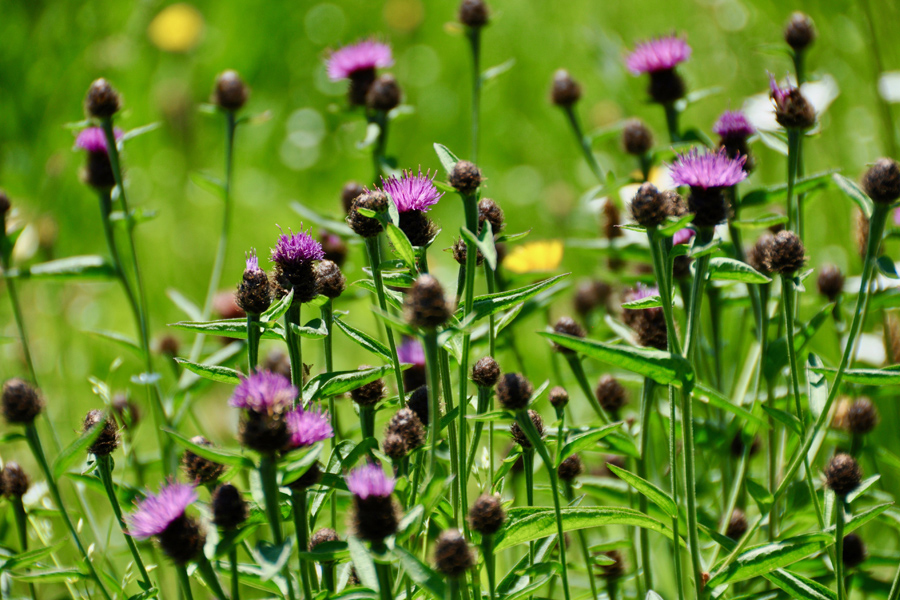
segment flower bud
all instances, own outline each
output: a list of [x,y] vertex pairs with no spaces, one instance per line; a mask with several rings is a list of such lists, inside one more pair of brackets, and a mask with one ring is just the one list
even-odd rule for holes
[[626,152],[632,155],[639,156],[643,156],[651,150],[654,142],[652,133],[644,122],[638,119],[630,119],[625,125],[622,135],[622,141]]
[[392,434],[400,436],[404,441],[409,452],[423,445],[425,440],[425,433],[423,424],[414,411],[408,408],[402,408],[392,416],[387,426],[386,432],[388,436]]
[[900,166],[895,160],[888,158],[879,158],[868,170],[863,177],[863,187],[866,193],[876,204],[890,204],[900,198]]
[[81,172],[81,178],[83,182],[97,190],[110,190],[116,186],[116,180],[108,154],[105,152],[94,152],[88,151],[86,154],[86,162],[84,167]]
[[30,425],[43,410],[44,404],[37,390],[25,381],[19,378],[13,378],[6,381],[3,386],[2,393],[2,412],[8,423]]
[[401,103],[402,92],[394,76],[390,74],[383,74],[376,79],[369,88],[366,94],[366,105],[369,109],[383,112],[387,112],[397,107]]
[[498,532],[506,519],[506,515],[502,508],[499,498],[495,495],[486,493],[481,495],[473,504],[470,509],[468,517],[472,529],[482,535],[492,535]]
[[816,116],[815,109],[803,94],[799,88],[789,85],[785,88],[779,88],[773,77],[770,86],[771,90],[770,95],[775,106],[775,115],[777,123],[787,129],[800,130],[808,130],[816,124]]
[[[450,250],[452,254],[454,261],[461,266],[466,266],[467,262],[467,255],[468,247],[466,241],[459,237],[454,243]],[[484,261],[484,257],[481,251],[476,248],[476,266],[481,266]]]
[[747,250],[746,255],[748,264],[757,271],[765,275],[770,275],[771,273],[766,262],[766,257],[770,254],[774,236],[770,234],[766,233],[759,237],[755,244]]
[[253,249],[247,255],[245,269],[233,302],[247,314],[256,315],[261,314],[267,310],[271,304],[270,287],[267,275],[258,265],[258,259]]
[[502,376],[496,386],[496,397],[502,407],[509,410],[518,410],[526,408],[533,392],[532,384],[522,375],[518,373],[507,373]]
[[423,385],[413,391],[408,400],[406,406],[416,414],[424,427],[428,427],[430,423],[429,418],[429,411],[430,409],[427,386]]
[[816,31],[813,22],[809,16],[801,12],[794,12],[784,30],[784,38],[788,45],[798,53],[804,50],[816,39]]
[[877,408],[870,399],[864,397],[858,399],[853,402],[847,412],[846,417],[847,427],[852,434],[859,435],[864,435],[871,432],[877,425],[879,421],[879,416]]
[[474,365],[472,371],[472,379],[478,387],[487,388],[493,388],[497,383],[500,377],[501,371],[499,365],[493,357],[489,356],[485,356],[477,361]]
[[[373,406],[384,397],[385,387],[383,380],[379,378],[373,381],[358,387],[349,392],[352,400],[361,406]],[[364,364],[359,370],[370,368]]]
[[240,492],[235,486],[226,483],[218,486],[212,494],[211,503],[214,524],[226,530],[236,529],[247,520],[249,514],[247,505]]
[[120,110],[120,98],[118,93],[107,80],[101,78],[94,81],[89,88],[85,100],[85,109],[88,116],[98,118],[106,118],[111,117]]
[[617,379],[607,374],[600,378],[596,387],[595,392],[596,397],[601,407],[612,415],[617,418],[619,410],[628,402],[628,396],[626,390]]
[[[521,428],[517,420],[511,425],[510,430],[511,433],[515,442],[520,445],[523,449],[532,447],[532,445],[525,433]],[[543,437],[544,431],[542,418],[539,413],[533,410],[528,410],[528,415],[537,432],[540,437]]]
[[479,28],[488,24],[489,20],[489,13],[488,8],[484,0],[463,0],[459,7],[458,16],[460,23],[471,28]]
[[410,241],[411,245],[419,247],[426,246],[434,237],[436,233],[436,227],[424,211],[418,210],[407,210],[409,211],[400,212],[398,226],[404,233]]
[[412,326],[421,329],[434,329],[443,325],[449,318],[451,313],[444,296],[443,288],[437,279],[428,274],[421,274],[413,284],[406,297],[405,304],[406,321]]
[[386,435],[382,444],[382,449],[385,455],[389,457],[393,461],[401,459],[408,454],[408,448],[404,439],[398,434],[390,433]]
[[478,204],[478,212],[479,230],[483,228],[485,221],[491,224],[492,231],[496,236],[504,227],[504,214],[501,208],[493,199],[487,198],[482,198]]
[[28,477],[24,470],[15,462],[7,462],[0,473],[0,489],[5,496],[12,498],[20,498],[26,494],[30,486],[30,482]]
[[466,195],[470,195],[476,192],[483,180],[481,172],[477,166],[471,162],[463,160],[459,160],[449,174],[449,184],[460,193]]
[[582,93],[581,87],[571,76],[566,69],[559,69],[554,74],[551,95],[552,102],[556,105],[565,108],[573,106],[581,97]]
[[216,105],[225,110],[234,112],[242,108],[246,102],[249,94],[249,89],[235,70],[226,70],[216,78],[213,100]]
[[384,213],[388,208],[388,199],[387,195],[377,190],[373,192],[366,192],[356,197],[353,201],[347,218],[347,222],[350,228],[356,233],[362,237],[367,238],[376,236],[383,231],[383,227],[379,219],[367,217],[359,213],[358,209],[363,208],[371,210],[377,213]]
[[311,552],[318,546],[324,543],[339,542],[340,539],[336,531],[330,528],[320,528],[310,538],[308,545],[308,550]]
[[838,454],[832,458],[825,470],[825,483],[838,497],[843,498],[858,487],[862,479],[862,471],[856,460],[851,456],[847,454]]
[[468,543],[458,530],[445,530],[438,537],[435,550],[435,566],[437,571],[447,577],[456,579],[461,577],[475,566],[475,560],[474,555]]
[[631,204],[631,208],[632,216],[638,224],[647,227],[655,227],[665,222],[668,215],[668,209],[665,198],[661,195],[653,184],[649,183],[644,183],[640,187]]
[[773,239],[763,260],[766,269],[770,272],[790,276],[797,272],[803,265],[805,261],[805,250],[802,243],[797,235],[791,231],[784,230],[778,233]]
[[345,183],[342,189],[341,196],[342,205],[345,213],[350,213],[352,206],[354,200],[358,197],[366,192],[363,186],[359,183],[355,181],[350,181]]
[[[225,465],[220,464],[208,459],[198,456],[189,449],[184,451],[182,458],[182,467],[188,480],[200,484],[209,484],[217,481],[226,470]],[[209,440],[202,436],[196,436],[191,439],[191,442],[200,446],[209,447],[211,448],[215,446]]]
[[835,302],[842,293],[845,277],[839,268],[833,265],[826,265],[821,269],[817,278],[817,285],[819,293],[831,302]]
[[572,454],[560,463],[557,469],[557,473],[560,480],[568,482],[573,480],[583,472],[583,464],[580,458],[577,454]]
[[103,427],[100,433],[88,450],[88,452],[98,457],[107,456],[116,450],[119,444],[118,428],[115,420],[109,417],[104,411],[95,409],[88,412],[83,423],[83,432],[87,432],[95,426]]
[[[563,334],[582,339],[586,337],[586,330],[570,317],[561,317],[554,326],[554,332],[558,334]],[[554,342],[553,345],[554,350],[564,354],[574,354],[574,350],[569,349]]]
[[342,293],[346,287],[346,279],[338,265],[330,260],[322,260],[315,266],[315,274],[319,293],[331,299],[338,298]]
[[569,403],[569,396],[567,391],[561,386],[556,386],[549,391],[549,401],[554,408],[558,411],[564,408]]
[[610,564],[606,564],[600,565],[600,571],[599,576],[604,579],[611,580],[615,580],[621,578],[625,573],[625,563],[624,558],[619,550],[609,550],[601,554],[614,561]]
[[867,551],[866,546],[861,537],[855,533],[851,533],[843,538],[843,544],[842,561],[845,567],[853,569],[858,566],[867,559]]
[[745,513],[740,508],[735,508],[731,515],[726,531],[726,536],[731,539],[736,541],[741,539],[748,530],[748,524]]

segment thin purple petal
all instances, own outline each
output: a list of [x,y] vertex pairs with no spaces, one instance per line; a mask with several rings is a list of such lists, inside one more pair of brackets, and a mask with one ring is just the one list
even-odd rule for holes
[[399,212],[407,212],[412,210],[427,211],[440,200],[443,195],[433,184],[434,175],[430,175],[430,170],[423,175],[420,167],[417,176],[410,171],[404,170],[401,179],[393,176],[386,180],[382,178],[383,190],[391,196]]
[[671,69],[678,64],[687,60],[691,54],[691,48],[684,39],[674,36],[664,36],[637,44],[634,50],[626,59],[626,67],[635,75]]
[[677,245],[686,243],[690,241],[696,234],[695,230],[688,228],[684,228],[677,231],[673,236],[672,241],[673,245]]
[[[75,144],[75,148],[91,152],[107,152],[107,145],[104,130],[99,127],[89,127],[80,131],[76,139]],[[120,140],[124,135],[121,129],[115,128],[114,133],[117,140]]]
[[272,414],[281,413],[291,408],[294,400],[299,394],[297,388],[293,386],[288,378],[280,374],[267,371],[259,371],[241,380],[228,403],[235,408],[249,410],[259,413]]
[[271,261],[283,266],[296,267],[314,260],[322,260],[325,255],[321,244],[307,232],[301,231],[294,233],[290,230],[288,234],[282,234],[279,238],[275,248],[271,255]]
[[299,408],[288,413],[286,419],[287,426],[291,442],[291,446],[296,448],[310,446],[316,443],[333,437],[334,433],[328,417],[328,413],[318,408],[305,409]]
[[755,129],[746,117],[741,111],[725,111],[718,119],[713,127],[713,131],[718,135],[724,138],[747,138],[755,133]]
[[329,77],[332,81],[336,81],[349,78],[354,73],[361,70],[390,67],[393,63],[391,48],[386,44],[372,40],[364,40],[341,48],[331,54],[327,61],[327,69]]
[[407,363],[420,366],[424,366],[425,362],[425,356],[424,349],[421,343],[414,338],[405,338],[398,348],[398,358],[401,363]]
[[395,484],[395,480],[386,476],[383,470],[379,465],[373,464],[369,464],[352,471],[344,478],[350,492],[359,498],[364,500],[370,496],[386,498],[393,492]]
[[714,153],[706,153],[702,154],[695,148],[687,153],[680,155],[670,167],[672,180],[678,185],[685,185],[704,189],[720,187],[731,187],[747,178],[747,174],[743,168],[746,161],[746,155],[731,159],[722,148]]
[[129,534],[139,539],[145,539],[162,533],[174,521],[183,515],[187,507],[199,499],[195,487],[189,484],[183,484],[170,481],[161,487],[159,493],[150,495],[138,503],[135,511],[126,517]]

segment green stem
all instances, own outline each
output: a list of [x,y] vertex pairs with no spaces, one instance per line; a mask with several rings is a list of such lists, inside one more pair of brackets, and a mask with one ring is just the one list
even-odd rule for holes
[[[306,489],[300,490],[292,490],[292,504],[297,540],[297,545],[299,552],[306,552],[308,547],[308,533],[309,527],[308,523],[307,494]],[[298,555],[298,567],[305,600],[312,600],[312,590],[310,580],[310,566],[302,557]]]
[[231,578],[231,596],[232,600],[240,600],[240,585],[238,565],[238,549],[236,544],[229,551],[229,559]]
[[[448,426],[448,439],[451,473],[453,477],[453,484],[451,494],[451,503],[453,507],[453,524],[456,528],[463,517],[461,513],[460,492],[461,479],[458,475],[460,467],[458,462],[459,456],[457,445],[456,421],[450,420]],[[439,352],[443,392],[446,414],[452,414],[454,407],[450,373],[449,354],[447,350],[441,348]],[[432,469],[431,474],[435,474]]]
[[[381,254],[378,236],[365,238],[365,242],[367,250],[379,307],[383,312],[387,313],[387,305],[380,265],[381,261]],[[394,369],[398,394],[402,402],[405,401],[405,396],[402,371],[400,364],[394,339],[393,330],[385,323],[385,329],[391,354],[392,365]]]
[[247,345],[248,351],[248,373],[252,373],[257,369],[259,349],[259,343],[262,333],[259,326],[259,315],[251,314],[247,313],[247,336],[248,341]]
[[787,174],[787,208],[789,220],[788,228],[796,232],[802,241],[803,237],[803,233],[799,206],[799,202],[794,196],[794,189],[797,173],[797,167],[799,160],[799,150],[800,140],[803,133],[796,129],[787,129],[788,143],[788,154],[787,159],[788,163]]
[[481,547],[487,573],[488,583],[489,600],[495,600],[496,596],[496,586],[495,563],[493,551],[493,535],[483,535]]
[[583,133],[581,125],[573,106],[566,106],[562,108],[566,114],[578,143],[590,168],[601,184],[605,182],[605,178],[602,170],[593,152],[590,141]]
[[[475,422],[474,431],[469,447],[467,455],[467,462],[465,465],[465,473],[471,473],[483,430],[484,422],[480,420]],[[479,386],[477,388],[478,397],[477,404],[477,410],[478,414],[482,414],[487,410],[491,395],[491,388],[486,388]]]
[[[15,282],[12,278],[8,278],[6,282],[9,294],[13,312],[20,338],[26,363],[32,382],[37,383],[36,375],[25,326],[24,318],[22,313]],[[8,265],[4,259],[3,271],[8,271]]]
[[197,571],[213,595],[218,600],[228,600],[228,597],[221,586],[217,574],[205,554],[201,551],[196,559]]
[[[577,534],[580,548],[586,568],[589,584],[591,591],[591,598],[596,599],[598,596],[597,584],[588,544],[584,529],[578,529]],[[570,481],[564,482],[567,503],[571,504],[575,498],[574,490]]]
[[387,115],[384,111],[376,111],[368,116],[369,122],[378,125],[379,129],[378,136],[374,145],[372,154],[374,173],[373,183],[377,184],[379,180],[385,173],[383,168],[385,157],[385,150],[388,136],[389,122]]
[[429,381],[427,391],[429,402],[429,434],[430,438],[429,463],[428,469],[430,473],[434,473],[436,468],[436,453],[440,432],[440,372],[438,358],[437,336],[435,330],[425,331],[423,342],[426,360],[426,373]]
[[[327,334],[323,341],[326,372],[333,372],[334,368],[333,361],[333,299],[328,299],[323,305],[320,310],[321,317],[326,327]],[[331,421],[332,429],[334,433],[330,440],[332,454],[334,452],[338,441],[338,434],[339,430],[337,420],[334,396],[330,396],[328,400],[329,414]],[[337,500],[335,495],[332,495],[330,504],[331,524],[332,529],[337,528]]]
[[835,571],[837,596],[838,600],[846,600],[847,596],[844,581],[843,546],[845,523],[845,517],[846,501],[844,497],[836,497],[834,509],[835,513],[835,541],[836,559],[833,560]]
[[[645,378],[642,391],[640,421],[641,426],[640,449],[641,456],[637,460],[637,475],[647,481],[649,473],[648,465],[649,443],[650,439],[649,430],[655,386],[655,382],[649,378]],[[639,534],[641,564],[639,569],[643,574],[644,590],[653,590],[649,542],[649,532],[645,527],[638,528]],[[649,507],[648,498],[643,494],[639,494],[639,509],[644,515],[649,515]]]
[[[27,523],[27,515],[21,497],[17,496],[11,496],[10,501],[13,506],[17,527],[17,531],[19,539],[21,552],[26,552],[28,548]],[[29,589],[32,600],[36,600],[36,590],[33,582],[28,582]]]
[[100,590],[105,600],[112,600],[101,581],[83,545],[76,529],[63,502],[55,479],[44,454],[35,424],[33,422],[25,426],[25,435],[31,450],[45,477],[51,497],[56,505],[71,536],[88,569],[88,574]]
[[[534,448],[523,448],[522,451],[523,464],[526,484],[526,500],[528,508],[534,506],[534,480],[533,476],[534,466]],[[529,565],[531,568],[534,564],[536,554],[534,541],[529,543]]]
[[[265,503],[265,511],[272,533],[274,544],[279,547],[284,543],[284,539],[282,530],[280,500],[280,492],[277,477],[277,464],[275,455],[265,455],[260,458],[258,469]],[[286,562],[283,571],[288,589],[288,595],[291,600],[296,599],[288,567]]]
[[679,132],[679,111],[675,108],[674,103],[664,105],[665,114],[668,132],[671,144],[681,141],[681,136]]
[[183,593],[186,600],[193,600],[193,597],[190,580],[185,566],[181,565],[176,565],[176,570],[178,574],[181,592]]
[[[495,357],[496,347],[495,315],[492,313],[489,317],[489,354],[491,357]],[[488,294],[492,294],[495,293],[495,275],[489,264],[485,263],[484,267]]]
[[391,578],[390,565],[384,562],[376,561],[376,568],[380,591],[380,596],[381,600],[393,600],[393,595],[391,587]]
[[473,63],[472,82],[472,118],[471,127],[472,143],[471,152],[472,162],[477,163],[479,135],[480,99],[481,95],[482,79],[480,69],[480,55],[481,27],[472,27],[467,29],[467,36],[469,40]]
[[607,424],[611,423],[610,417],[606,413],[593,393],[587,380],[581,361],[577,354],[573,353],[566,353],[565,357],[581,389],[589,403],[603,423]]
[[303,386],[303,373],[304,369],[302,359],[302,345],[301,336],[295,331],[292,325],[300,326],[301,312],[301,305],[293,298],[291,304],[285,314],[285,333],[290,362],[292,383],[299,391]]
[[889,592],[888,600],[898,600],[900,597],[900,564],[898,564],[897,570]]
[[145,584],[145,589],[150,589],[153,585],[148,573],[143,562],[139,551],[132,536],[127,533],[127,528],[116,493],[112,477],[112,458],[109,456],[98,456],[97,459],[99,467],[98,471],[114,513],[127,544]]

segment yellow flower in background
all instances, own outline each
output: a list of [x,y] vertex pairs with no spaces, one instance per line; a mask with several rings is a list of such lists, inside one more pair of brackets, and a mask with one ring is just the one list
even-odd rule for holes
[[194,7],[187,4],[180,3],[168,6],[158,13],[148,26],[148,36],[153,44],[163,51],[183,53],[191,50],[199,43],[204,27],[204,21],[200,12]]
[[503,267],[511,272],[519,274],[537,272],[555,271],[560,265],[563,255],[563,243],[559,240],[541,240],[522,244],[514,248],[503,261]]

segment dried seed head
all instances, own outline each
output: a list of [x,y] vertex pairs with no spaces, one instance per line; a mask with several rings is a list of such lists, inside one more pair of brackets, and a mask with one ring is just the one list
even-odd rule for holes
[[559,69],[554,74],[551,95],[551,99],[554,104],[564,108],[572,106],[581,98],[582,92],[581,86],[573,79],[567,70],[563,69]]
[[851,456],[847,454],[839,454],[831,459],[825,471],[825,481],[827,486],[834,491],[837,496],[842,498],[847,496],[851,492],[858,487],[862,479],[862,471],[857,461]]
[[347,217],[347,222],[350,228],[356,233],[362,237],[367,238],[376,236],[383,231],[383,227],[381,223],[378,219],[364,216],[357,211],[361,208],[371,210],[377,213],[385,212],[388,208],[388,199],[387,195],[377,190],[373,192],[365,192],[354,199]]
[[429,403],[428,390],[427,386],[423,385],[414,390],[410,396],[406,406],[416,414],[424,427],[430,426],[429,415]]
[[820,271],[817,278],[817,285],[819,293],[825,297],[831,302],[835,302],[842,293],[845,280],[844,275],[838,267],[833,265],[825,265]]
[[437,279],[428,274],[422,274],[416,280],[410,289],[405,301],[405,312],[407,322],[413,327],[423,329],[434,329],[443,325],[450,318],[450,310],[447,304],[442,286]]
[[206,540],[206,535],[198,521],[183,513],[169,525],[157,538],[164,553],[177,565],[185,565],[195,559],[202,550]]
[[871,432],[877,425],[879,421],[879,416],[877,408],[869,398],[862,397],[854,401],[849,408],[846,415],[846,421],[849,431],[854,434],[860,435],[864,435]]
[[497,383],[500,377],[501,371],[499,365],[493,357],[489,356],[485,356],[477,361],[474,365],[472,371],[472,379],[478,387],[487,388],[493,388]]
[[609,550],[601,554],[615,561],[611,564],[600,565],[600,569],[599,576],[604,579],[611,580],[619,579],[625,574],[626,568],[623,555],[617,550]]
[[216,78],[213,102],[222,109],[229,111],[236,111],[242,108],[248,99],[249,93],[249,89],[236,71],[232,70],[226,70]]
[[371,84],[366,93],[366,106],[370,109],[383,112],[387,112],[395,108],[400,104],[402,96],[401,89],[393,75],[389,74],[382,74]]
[[778,233],[773,239],[763,260],[768,272],[790,276],[797,272],[803,265],[805,261],[805,248],[797,235],[791,231],[785,230]]
[[0,491],[8,497],[17,498],[21,498],[28,491],[30,484],[28,476],[22,468],[15,462],[7,462],[0,473]]
[[900,198],[900,165],[895,160],[888,158],[879,158],[868,170],[863,177],[863,186],[868,196],[875,202],[881,204],[890,204]]
[[88,412],[83,422],[83,433],[91,430],[95,425],[102,427],[100,434],[88,450],[88,452],[98,457],[107,456],[116,450],[119,444],[118,428],[115,420],[108,415],[105,411],[95,409]]
[[[369,383],[365,384],[350,391],[350,398],[360,406],[373,406],[384,397],[385,391],[385,386],[383,380],[379,378]],[[364,364],[359,370],[371,368]]]
[[668,212],[665,200],[654,185],[650,183],[643,183],[631,203],[631,210],[634,220],[639,224],[646,227],[655,227],[665,222]]
[[249,514],[247,505],[240,492],[235,486],[226,483],[217,487],[212,495],[211,502],[214,524],[226,530],[235,529],[246,521]]
[[346,280],[339,266],[334,262],[330,260],[322,260],[317,263],[315,267],[315,275],[317,282],[318,292],[331,299],[337,298],[341,295],[346,287]]
[[483,198],[478,202],[479,222],[479,231],[483,228],[485,222],[491,223],[492,232],[496,235],[503,229],[505,225],[503,212],[499,205],[493,199],[487,198]]
[[366,192],[365,188],[359,183],[355,181],[349,181],[343,185],[341,193],[341,201],[345,213],[350,213],[353,201],[358,197]]
[[458,530],[445,530],[438,537],[435,549],[435,566],[437,571],[450,578],[459,578],[475,566],[475,557],[468,543]]
[[118,93],[107,80],[101,78],[94,81],[90,86],[85,99],[85,109],[88,116],[98,118],[107,118],[112,116],[120,110],[120,97]]
[[596,397],[601,407],[606,411],[613,415],[617,415],[619,410],[628,402],[628,395],[623,385],[615,378],[608,374],[602,376],[599,380],[595,390]]
[[477,166],[471,162],[463,160],[458,161],[449,175],[449,183],[453,187],[460,193],[466,195],[470,195],[476,192],[483,180],[481,172]]
[[549,391],[549,400],[551,404],[555,409],[559,410],[565,407],[569,401],[569,396],[567,391],[562,386],[556,386]]
[[784,36],[785,40],[789,46],[798,52],[805,50],[816,39],[816,31],[813,22],[809,16],[801,12],[793,12],[784,30]]
[[[188,480],[200,484],[209,484],[217,481],[226,470],[226,466],[199,456],[190,450],[185,450],[182,456],[182,467]],[[203,436],[196,436],[191,439],[191,442],[200,446],[213,448],[215,445]]]
[[502,407],[511,410],[518,410],[526,407],[533,392],[532,384],[522,375],[518,373],[505,373],[500,379],[496,387],[496,397]]
[[336,531],[330,528],[321,528],[316,531],[313,534],[310,538],[308,545],[308,549],[311,553],[320,544],[332,542],[339,542],[340,539]]
[[557,472],[559,479],[566,481],[572,481],[583,472],[583,464],[578,454],[573,454],[562,461],[558,467]]
[[651,150],[654,141],[652,133],[643,121],[639,119],[631,119],[627,121],[623,130],[622,139],[623,145],[627,153],[637,156],[642,156],[646,154]]
[[[532,444],[531,443],[517,421],[511,425],[510,430],[514,440],[518,444],[523,448],[531,448]],[[543,437],[543,420],[539,413],[533,410],[528,410],[528,415],[535,428],[540,436]]]
[[11,378],[4,383],[2,391],[2,412],[8,423],[28,425],[32,423],[43,410],[44,404],[37,390],[25,381],[19,378]]
[[855,568],[867,559],[867,548],[861,537],[855,533],[851,533],[843,538],[843,545],[842,560],[845,567],[850,568]]
[[748,524],[745,513],[740,508],[735,508],[731,515],[726,531],[726,536],[731,539],[736,541],[742,538],[748,529]]
[[468,27],[475,28],[479,28],[488,24],[489,20],[489,10],[484,0],[463,0],[459,7],[458,16],[460,23]]
[[748,264],[757,271],[766,275],[772,274],[766,263],[766,256],[770,254],[774,236],[767,233],[759,237],[756,243],[746,251],[746,255]]
[[408,454],[408,448],[404,439],[399,434],[388,433],[385,437],[382,446],[383,453],[394,461],[401,459]]
[[[554,327],[554,332],[558,334],[562,334],[580,338],[585,338],[587,334],[583,327],[570,317],[565,317],[559,318]],[[564,354],[572,354],[575,352],[570,349],[553,342],[553,349]]]
[[388,436],[392,434],[399,435],[404,441],[408,450],[411,451],[423,445],[425,438],[425,433],[423,424],[414,411],[408,408],[402,408],[392,416],[387,426],[386,432]]
[[473,504],[470,509],[468,517],[472,529],[483,535],[492,535],[498,532],[506,519],[506,515],[502,508],[499,498],[492,494],[482,494]]

